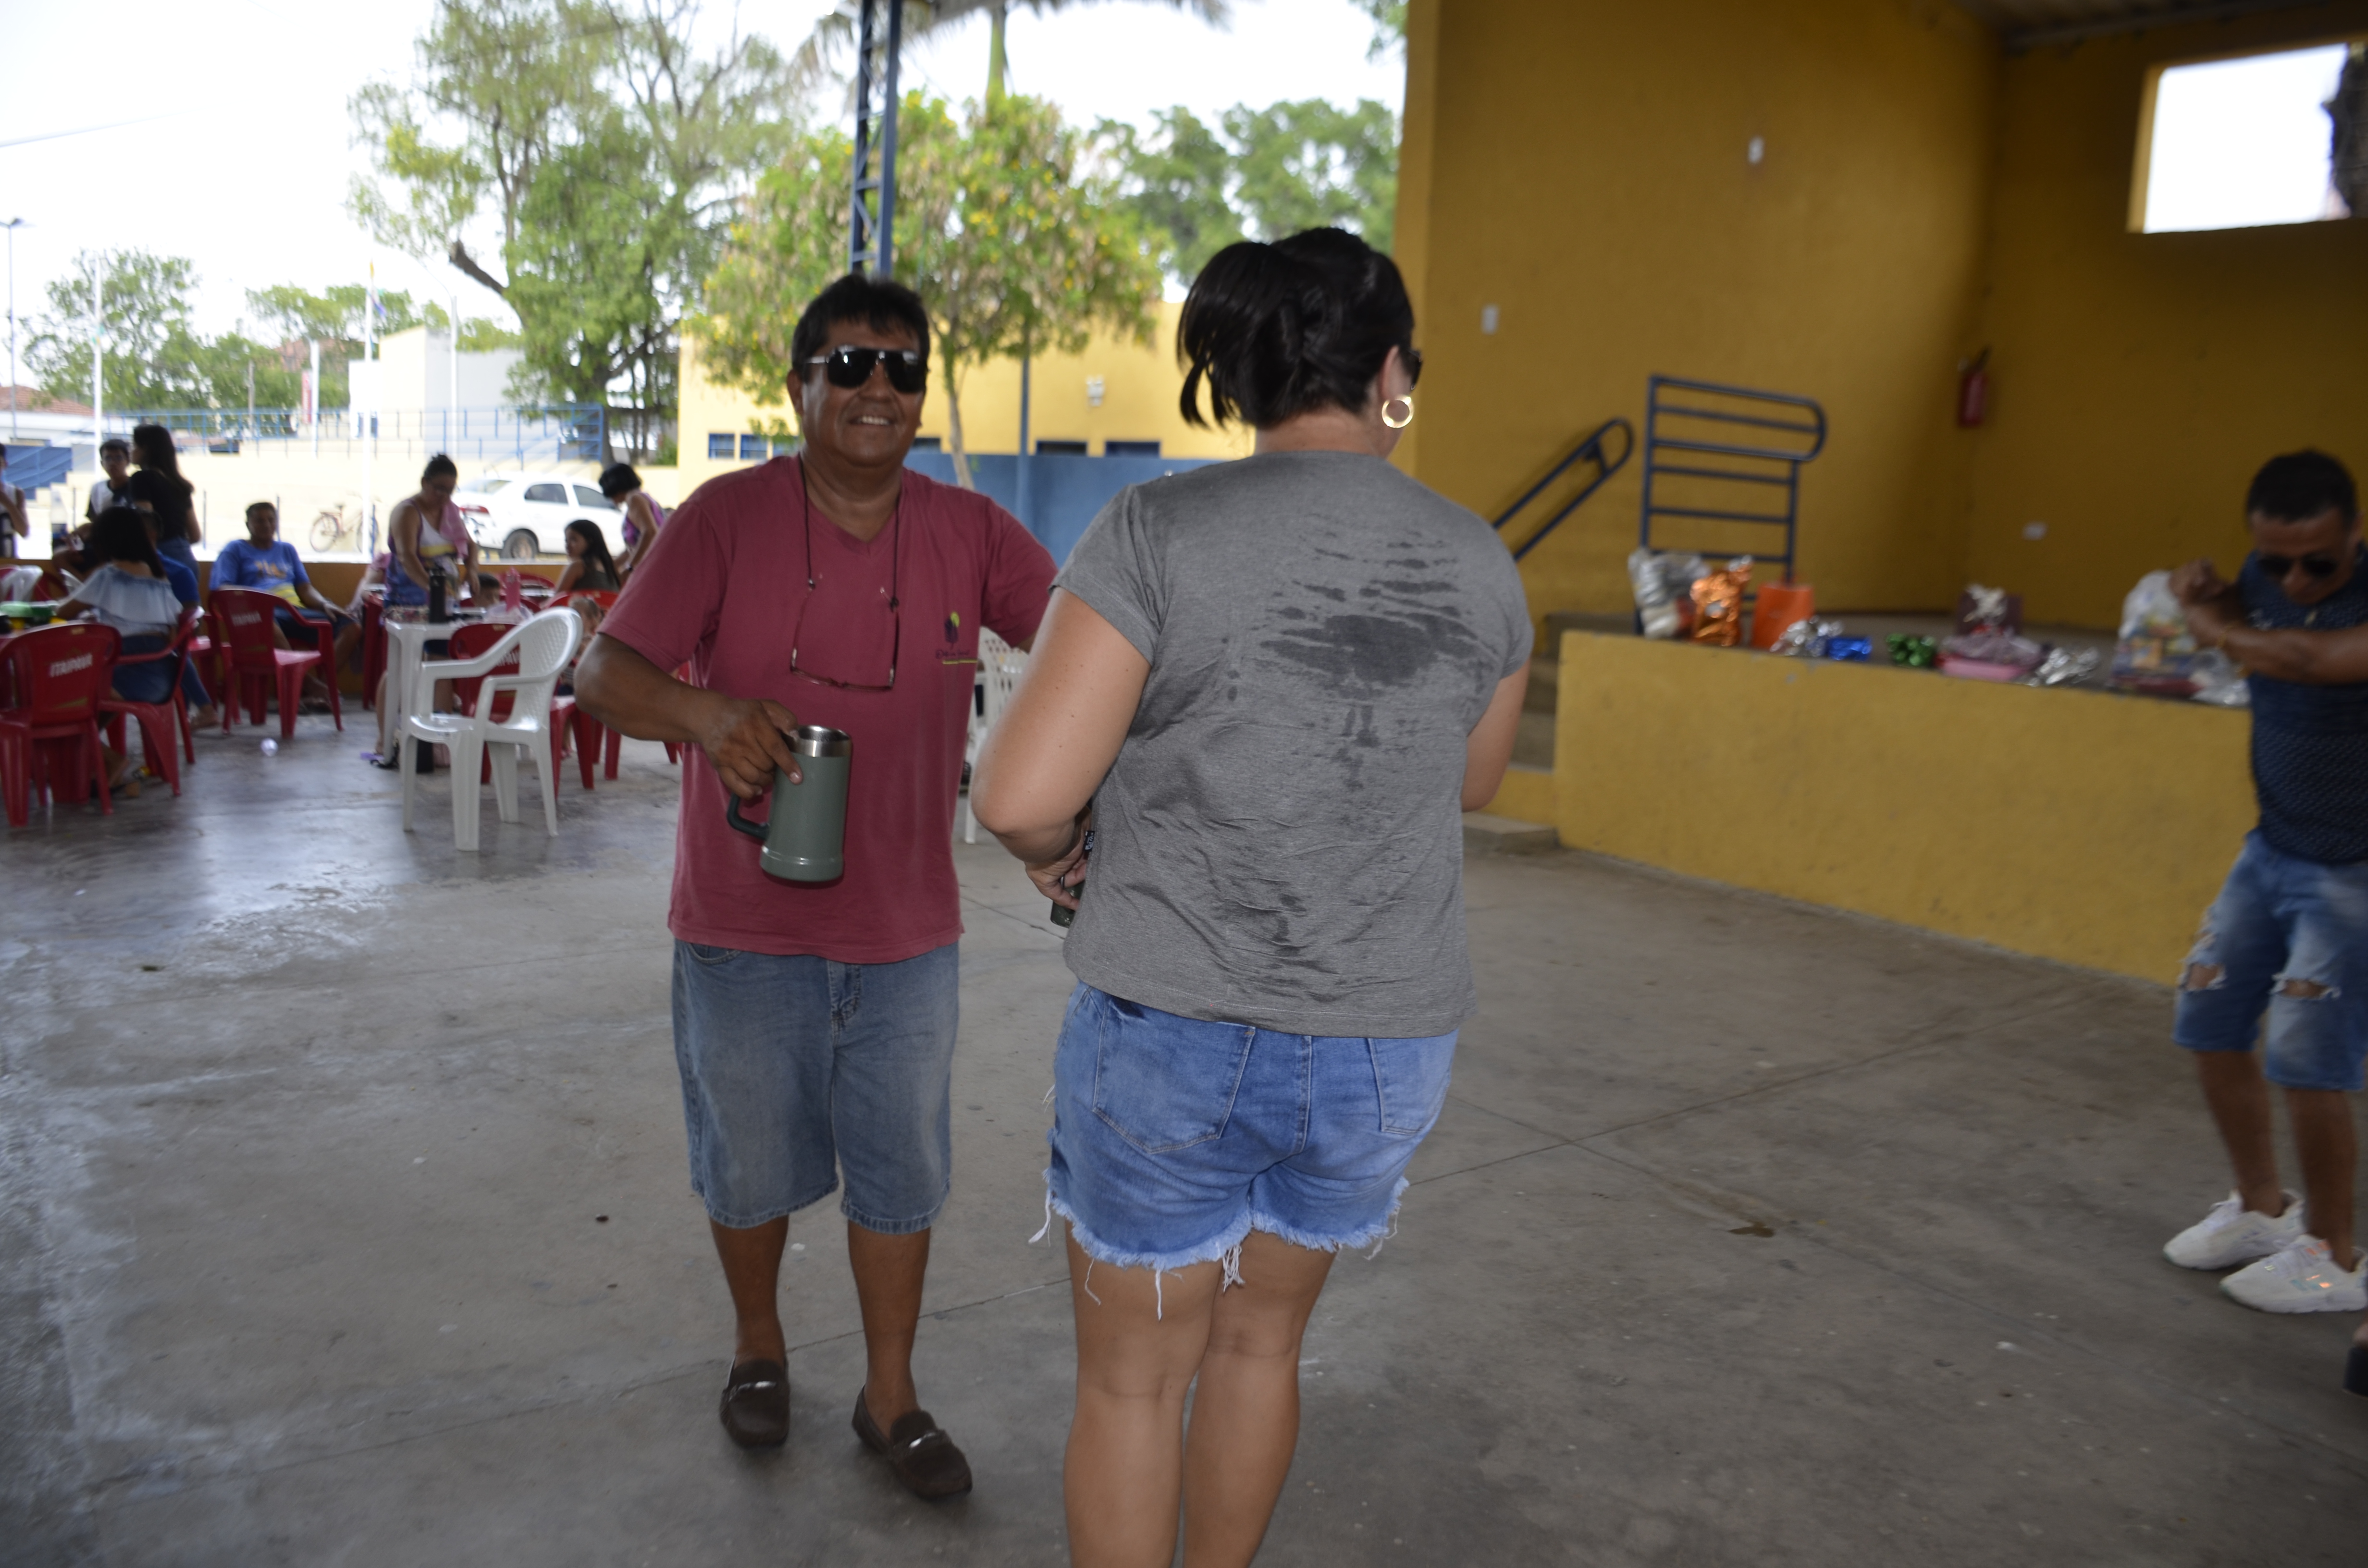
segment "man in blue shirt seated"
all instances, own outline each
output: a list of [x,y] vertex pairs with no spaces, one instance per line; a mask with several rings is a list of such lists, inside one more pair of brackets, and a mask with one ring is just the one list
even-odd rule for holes
[[[2260,814],[2211,912],[2180,980],[2175,1040],[2196,1053],[2203,1090],[2234,1166],[2234,1193],[2165,1248],[2170,1261],[2199,1269],[2247,1265],[2223,1280],[2223,1291],[2245,1305],[2279,1312],[2368,1309],[2368,1273],[2353,1240],[2354,1125],[2350,1096],[2361,1090],[2368,1041],[2368,580],[2355,486],[2340,462],[2306,450],[2272,459],[2255,477],[2246,502],[2252,547],[2234,585],[2221,581],[2208,560],[2182,566],[2172,579],[2198,644],[2222,650],[2249,672],[2252,768]],[[2283,1189],[2277,1171],[2268,1084],[2284,1088],[2301,1165],[2303,1198]],[[2262,1052],[2252,1050],[2266,1014]]]
[[217,553],[211,575],[211,585],[245,587],[273,594],[290,606],[278,613],[278,640],[281,646],[308,651],[318,646],[317,628],[325,623],[336,625],[333,667],[307,678],[307,697],[325,704],[326,689],[322,677],[334,678],[360,636],[359,622],[315,590],[293,545],[277,538],[279,517],[274,504],[258,500],[246,509],[247,540],[229,542]]

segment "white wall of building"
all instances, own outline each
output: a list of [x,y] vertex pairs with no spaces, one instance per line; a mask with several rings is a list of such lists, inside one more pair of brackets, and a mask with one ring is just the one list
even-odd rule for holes
[[[421,326],[390,335],[381,342],[376,373],[380,378],[378,406],[383,413],[511,406],[517,401],[509,390],[509,376],[524,357],[515,348],[458,354],[456,401],[452,335],[447,330]],[[359,410],[370,406],[363,394],[365,369],[359,361],[349,364],[348,374],[356,377],[353,406]]]

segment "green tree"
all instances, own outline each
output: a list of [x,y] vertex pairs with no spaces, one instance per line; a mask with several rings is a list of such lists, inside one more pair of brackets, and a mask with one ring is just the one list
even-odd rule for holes
[[1393,48],[1403,46],[1406,38],[1407,0],[1352,0],[1357,6],[1373,19],[1373,35],[1369,45],[1368,59],[1377,59]]
[[1235,164],[1233,150],[1215,131],[1182,106],[1156,113],[1156,136],[1146,137],[1127,122],[1105,120],[1099,128],[1123,176],[1128,193],[1121,199],[1138,219],[1164,273],[1189,281],[1216,251],[1245,237],[1242,222],[1227,196]]
[[[1160,277],[1135,222],[1092,162],[1090,139],[1064,124],[1053,105],[1013,95],[991,108],[973,102],[957,117],[945,103],[916,93],[900,108],[900,195],[896,216],[897,276],[918,291],[932,315],[934,383],[947,399],[950,445],[959,483],[972,483],[961,414],[961,385],[967,369],[996,358],[1080,349],[1098,326],[1149,341]],[[815,138],[763,180],[724,263],[708,283],[709,315],[698,325],[722,377],[770,404],[781,402],[790,372],[788,336],[799,306],[841,272],[839,223],[851,153],[842,138]]]
[[1105,121],[1100,128],[1119,170],[1121,199],[1141,223],[1164,270],[1179,283],[1189,283],[1213,252],[1245,236],[1271,241],[1310,227],[1335,225],[1358,233],[1379,249],[1389,249],[1395,212],[1399,129],[1396,116],[1382,103],[1365,99],[1350,109],[1312,99],[1228,109],[1213,130],[1180,106],[1156,115],[1156,131],[1147,135],[1124,123]]
[[[417,46],[418,70],[412,87],[374,83],[351,102],[358,139],[370,148],[373,174],[356,182],[349,206],[378,239],[419,256],[440,254],[507,300],[518,315],[527,373],[517,392],[607,403],[638,427],[642,450],[672,413],[676,370],[672,323],[696,308],[698,284],[716,264],[750,172],[777,160],[795,130],[789,65],[764,38],[732,28],[720,45],[703,53],[689,43],[699,12],[693,0],[444,0]],[[498,210],[504,278],[467,253],[460,234],[488,201]]]
[[[989,58],[985,101],[990,108],[1003,101],[1008,73],[1007,40],[1008,13],[1019,5],[1039,15],[1065,10],[1092,0],[905,0],[903,36],[912,40],[985,11],[990,18]],[[821,17],[791,62],[796,81],[804,87],[817,85],[858,45],[862,0],[839,0],[837,7]],[[1172,7],[1195,13],[1212,25],[1223,26],[1230,21],[1230,0],[1157,0]]]
[[1352,109],[1343,109],[1320,98],[1276,104],[1256,111],[1242,105],[1225,112],[1224,130],[1236,153],[1235,199],[1260,238],[1273,240],[1308,228],[1330,225],[1358,233],[1378,250],[1389,250],[1395,205],[1398,129],[1396,115],[1376,100],[1362,100]]
[[[187,301],[198,279],[189,260],[132,251],[107,255],[102,284],[107,333],[104,377],[107,404],[119,410],[245,407],[251,371],[255,404],[259,407],[287,407],[298,401],[298,371],[278,349],[235,332],[210,340],[191,328]],[[78,258],[77,273],[48,287],[50,312],[32,322],[27,358],[46,392],[64,400],[86,401],[91,390],[90,277],[97,258],[86,253]]]
[[685,239],[696,220],[670,189],[655,144],[637,124],[622,114],[555,152],[521,208],[517,236],[506,250],[512,272],[507,297],[519,314],[524,358],[512,391],[605,405],[611,427],[631,426],[634,450],[650,451],[677,399],[677,358],[672,332],[680,302],[696,297],[698,276],[686,270],[711,249]]

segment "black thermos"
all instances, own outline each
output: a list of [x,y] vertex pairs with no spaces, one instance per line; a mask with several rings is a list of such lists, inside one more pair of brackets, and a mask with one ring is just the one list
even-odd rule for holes
[[450,620],[447,589],[447,579],[441,567],[431,569],[429,574],[427,620],[431,624],[444,624]]

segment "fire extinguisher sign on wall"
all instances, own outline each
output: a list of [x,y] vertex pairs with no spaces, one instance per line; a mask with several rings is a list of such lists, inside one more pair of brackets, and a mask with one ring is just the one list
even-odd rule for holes
[[1962,427],[1972,428],[1981,426],[1985,422],[1988,392],[1987,360],[1990,352],[1987,347],[1972,360],[1961,362],[1957,410],[1957,424]]

